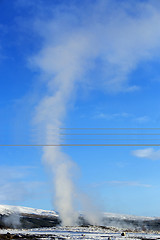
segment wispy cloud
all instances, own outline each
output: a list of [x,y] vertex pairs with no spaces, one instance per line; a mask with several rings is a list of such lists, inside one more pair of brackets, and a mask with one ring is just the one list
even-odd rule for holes
[[135,114],[127,113],[128,112],[112,113],[97,112],[94,114],[94,118],[102,119],[111,120],[119,121],[120,120],[127,120],[132,122],[143,123],[150,121],[150,120],[149,116],[143,115],[145,116],[136,116]]
[[106,181],[96,184],[95,185],[95,186],[99,186],[106,185],[106,184],[116,186],[123,187],[128,186],[132,187],[136,187],[149,188],[154,187],[152,186],[153,185],[140,183],[136,181],[120,181],[114,180],[112,181]]
[[153,160],[160,160],[160,150],[156,150],[152,148],[144,148],[146,149],[141,149],[132,151],[132,155],[133,155],[140,158],[145,158]]
[[34,169],[34,167],[28,166],[7,166],[3,165],[1,166],[0,167],[0,173],[1,177],[0,179],[1,181],[5,181],[11,179],[15,181],[21,179],[25,179]]
[[144,184],[134,181],[136,182],[128,181],[112,181],[108,182],[109,184],[123,186],[127,186],[140,187],[149,188],[153,186],[149,184]]
[[34,181],[30,181],[30,175],[31,177],[33,171],[33,167],[25,166],[0,166],[0,194],[0,203],[10,203],[12,204],[21,201],[23,201],[29,198],[34,198],[38,196],[38,192],[44,184],[43,182]]
[[97,112],[94,116],[94,118],[102,118],[110,120],[117,119],[119,119],[124,118],[122,119],[127,118],[129,118],[134,115],[125,112],[119,113],[113,113],[109,114],[102,112]]
[[149,117],[145,115],[146,116],[141,116],[133,118],[133,122],[134,121],[138,123],[144,123],[150,121],[150,118]]

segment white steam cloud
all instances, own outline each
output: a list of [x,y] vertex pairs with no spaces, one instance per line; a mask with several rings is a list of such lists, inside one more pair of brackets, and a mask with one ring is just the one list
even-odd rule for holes
[[21,216],[17,213],[13,213],[13,214],[6,216],[2,219],[5,225],[5,226],[10,227],[17,228],[21,226],[21,220],[20,222]]
[[[40,101],[36,108],[34,123],[42,130],[43,139],[45,144],[60,144],[59,128],[64,126],[64,120],[71,103],[73,104],[77,92],[80,85],[88,87],[92,89],[98,87],[111,92],[138,90],[138,86],[128,83],[129,75],[137,66],[141,62],[155,58],[160,56],[160,9],[149,3],[131,2],[131,5],[124,1],[121,3],[114,1],[101,1],[83,1],[77,6],[76,4],[69,7],[62,5],[55,5],[52,13],[53,17],[48,20],[40,20],[36,21],[35,27],[43,40],[41,50],[34,56],[30,60],[31,65],[39,69],[45,79],[45,95]],[[43,147],[43,158],[45,162],[52,170],[54,174],[55,198],[56,206],[65,225],[70,225],[75,223],[77,217],[76,206],[76,192],[72,177],[73,167],[73,163],[69,157],[63,153],[60,147]]]
[[64,225],[74,225],[77,221],[78,217],[78,213],[76,211],[76,191],[72,175],[73,175],[72,170],[74,173],[74,165],[67,155],[63,153],[59,147],[44,147],[44,153],[43,157],[45,162],[49,165],[52,171],[54,176],[53,180],[55,195],[55,205],[59,213]]

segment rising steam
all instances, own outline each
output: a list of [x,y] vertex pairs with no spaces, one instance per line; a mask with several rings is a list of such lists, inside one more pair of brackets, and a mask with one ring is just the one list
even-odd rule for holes
[[[47,144],[59,144],[60,142],[59,128],[62,126],[68,105],[72,97],[75,90],[75,84],[77,76],[81,69],[81,65],[78,64],[76,58],[80,55],[80,50],[77,42],[74,47],[74,42],[69,42],[66,46],[62,46],[50,47],[42,51],[40,59],[43,61],[50,62],[50,66],[52,71],[56,73],[55,77],[48,81],[48,94],[41,101],[36,110],[36,123],[40,123],[41,128],[43,129],[44,143]],[[72,225],[76,222],[78,215],[75,209],[75,188],[74,184],[72,180],[73,165],[74,165],[70,159],[66,154],[62,152],[60,147],[44,147],[43,149],[44,151],[43,158],[46,164],[49,165],[52,170],[54,177],[53,181],[55,188],[55,203],[61,217],[64,225]]]
[[[154,6],[145,3],[140,4],[134,3],[134,8],[138,17],[134,18],[134,14],[129,15],[129,11],[134,9],[132,5],[118,4],[114,1],[85,1],[89,4],[86,7],[83,0],[81,5],[69,7],[57,5],[53,10],[53,18],[46,22],[42,20],[36,22],[36,27],[43,40],[43,45],[38,54],[31,58],[30,62],[39,69],[45,79],[45,95],[40,101],[36,108],[36,113],[34,119],[34,123],[41,129],[44,144],[61,144],[59,132],[59,128],[64,126],[64,119],[71,103],[73,104],[79,86],[85,86],[102,88],[107,91],[117,92],[118,91],[133,91],[137,89],[137,86],[128,84],[128,77],[131,71],[134,70],[139,62],[145,59],[151,59],[160,49],[159,39],[160,33],[160,28],[158,28],[160,21],[160,15]],[[76,205],[76,191],[72,174],[74,165],[71,159],[64,153],[60,147],[43,147],[43,158],[45,163],[49,166],[53,173],[53,183],[55,187],[55,203],[64,224],[69,225],[74,224],[78,215]],[[97,64],[100,71],[96,71]]]

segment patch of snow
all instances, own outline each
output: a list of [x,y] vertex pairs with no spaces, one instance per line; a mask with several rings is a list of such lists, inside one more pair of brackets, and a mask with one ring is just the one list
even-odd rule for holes
[[[19,214],[30,214],[46,216],[51,216],[58,217],[58,215],[55,211],[47,210],[38,209],[26,207],[19,206],[5,205],[0,205],[0,214],[4,215],[8,215],[16,213]],[[108,213],[104,213],[103,217],[122,220],[139,220],[143,221],[144,220],[160,220],[160,218],[156,217],[148,217],[138,216],[122,214]]]
[[57,228],[40,228],[28,230],[15,230],[17,229],[11,230],[7,229],[5,230],[0,230],[0,234],[7,234],[8,231],[11,234],[24,234],[24,235],[28,234],[36,237],[37,236],[46,236],[46,237],[42,239],[50,239],[49,236],[53,236],[58,239],[61,238],[69,239],[74,240],[83,239],[87,240],[88,239],[93,239],[93,240],[97,239],[101,240],[103,239],[120,240],[127,239],[125,240],[136,239],[134,240],[141,239],[152,239],[150,240],[160,239],[160,234],[156,234],[138,233],[128,233],[124,236],[121,235],[121,232],[117,232],[117,233],[102,229],[98,227],[92,227],[88,228],[84,227],[59,227]]
[[104,217],[111,218],[113,218],[121,220],[142,220],[140,221],[149,220],[153,220],[160,219],[160,218],[156,217],[150,217],[140,216],[130,215],[124,214],[108,213],[104,213]]
[[19,214],[31,214],[38,215],[47,216],[51,216],[58,217],[58,214],[54,211],[45,210],[32,208],[26,207],[17,206],[5,205],[0,205],[0,214],[5,215],[16,214],[14,213]]

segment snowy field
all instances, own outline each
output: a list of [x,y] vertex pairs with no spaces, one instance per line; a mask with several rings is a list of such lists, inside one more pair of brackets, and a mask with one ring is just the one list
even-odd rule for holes
[[51,210],[53,211],[38,209],[26,207],[17,206],[7,205],[0,205],[0,214],[2,214],[9,215],[15,213],[20,214],[24,213],[22,214],[32,214],[36,215],[51,216],[58,216],[58,215],[55,211]]
[[101,227],[57,227],[55,228],[44,228],[25,230],[13,229],[15,230],[11,229],[0,230],[0,237],[4,234],[9,237],[6,239],[58,239],[69,239],[73,240],[84,239],[100,239],[98,240],[105,239],[111,240],[126,239],[140,239],[144,240],[155,239],[160,239],[160,233],[144,233],[146,232],[137,233],[131,232],[125,233],[125,236],[121,236],[123,235],[122,231],[113,232],[106,229],[102,229]]
[[[143,217],[127,215],[120,214],[104,213],[104,221],[105,225],[101,226],[81,226],[63,227],[58,225],[54,227],[42,227],[27,229],[29,228],[23,229],[21,224],[18,229],[4,228],[0,229],[0,240],[11,239],[17,240],[18,239],[32,239],[36,240],[41,239],[69,239],[73,240],[84,239],[105,239],[109,240],[128,239],[142,239],[140,240],[158,239],[160,240],[160,218],[147,217]],[[50,211],[16,206],[0,205],[0,214],[7,216],[8,219],[15,220],[15,216],[23,216],[28,216],[27,220],[28,222],[28,218],[40,219],[43,217],[45,217],[45,221],[50,221],[54,217],[59,217],[57,213],[53,211]],[[46,218],[47,217],[53,217],[51,218]]]

